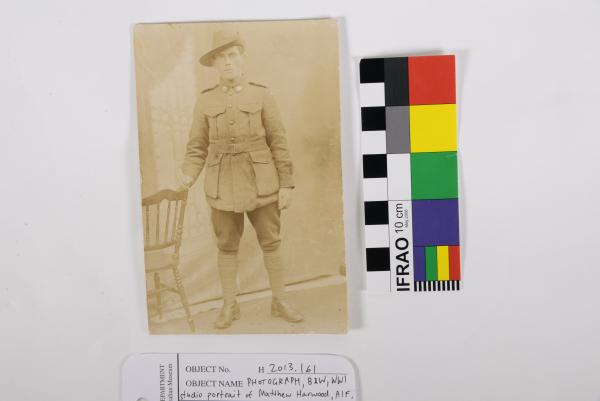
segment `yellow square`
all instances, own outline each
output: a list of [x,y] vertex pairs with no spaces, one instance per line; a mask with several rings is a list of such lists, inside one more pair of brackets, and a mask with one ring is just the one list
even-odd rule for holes
[[449,280],[449,253],[448,246],[437,246],[437,279],[440,281],[445,281]]
[[409,106],[410,130],[410,140],[411,152],[430,152],[453,151],[457,151],[456,124],[456,104],[444,104],[442,105],[425,105]]

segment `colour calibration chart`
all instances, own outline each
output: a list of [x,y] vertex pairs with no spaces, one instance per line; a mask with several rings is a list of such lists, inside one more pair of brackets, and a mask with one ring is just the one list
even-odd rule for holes
[[386,58],[368,58],[360,60],[360,97],[362,130],[361,135],[363,164],[364,226],[366,255],[367,289],[374,292],[455,291],[460,289],[461,272],[460,261],[457,150],[455,60],[453,55]]

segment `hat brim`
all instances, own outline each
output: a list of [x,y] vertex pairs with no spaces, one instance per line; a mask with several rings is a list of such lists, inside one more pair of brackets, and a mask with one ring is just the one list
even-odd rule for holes
[[243,48],[245,48],[244,42],[239,39],[235,39],[218,47],[211,50],[200,57],[199,61],[202,65],[210,67],[213,66],[213,59],[216,54],[230,47],[235,46],[240,46]]

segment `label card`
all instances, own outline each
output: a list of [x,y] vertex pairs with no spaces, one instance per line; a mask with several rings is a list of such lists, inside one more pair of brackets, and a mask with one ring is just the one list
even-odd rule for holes
[[352,365],[348,359],[337,355],[321,354],[139,354],[130,357],[122,367],[122,401],[198,401],[295,400],[358,400],[355,373]]

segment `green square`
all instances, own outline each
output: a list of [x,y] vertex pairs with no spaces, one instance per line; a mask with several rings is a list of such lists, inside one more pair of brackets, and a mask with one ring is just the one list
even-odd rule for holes
[[447,199],[458,198],[457,165],[457,156],[456,152],[435,152],[431,153],[411,153],[411,179],[412,199],[416,200],[425,199]]
[[435,281],[438,279],[437,264],[437,246],[426,246],[425,249],[425,254],[426,276],[426,281]]

